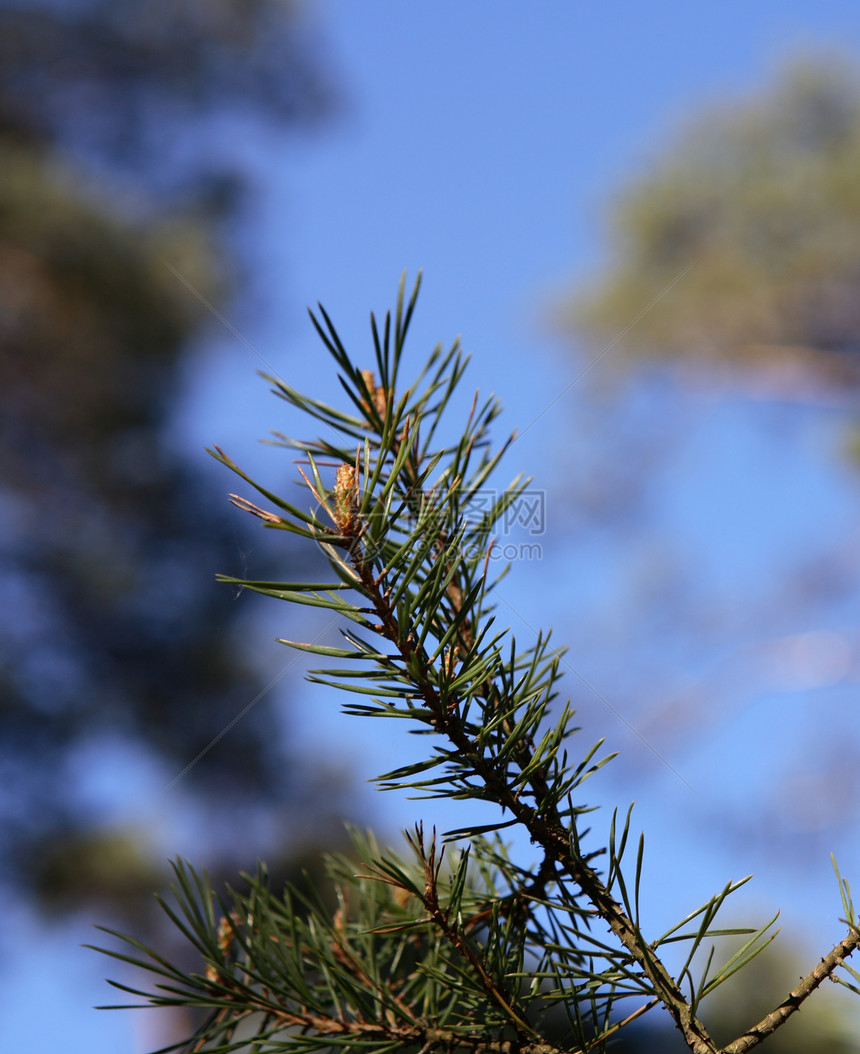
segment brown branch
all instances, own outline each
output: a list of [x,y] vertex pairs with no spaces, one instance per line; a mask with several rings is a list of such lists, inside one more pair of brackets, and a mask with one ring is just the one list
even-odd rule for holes
[[838,943],[824,959],[795,987],[778,1007],[740,1037],[724,1048],[724,1054],[744,1054],[769,1036],[789,1018],[824,980],[832,975],[838,966],[860,946],[860,930],[853,928],[848,936]]
[[[534,1032],[516,1041],[489,1038],[488,1034],[478,1032],[471,1034],[455,1029],[444,1029],[420,1019],[408,1025],[398,1025],[390,1021],[373,1021],[363,1017],[341,1018],[315,1013],[301,1006],[289,1010],[256,993],[243,992],[239,997],[242,1012],[237,1020],[251,1016],[255,1012],[263,1013],[280,1028],[297,1028],[315,1033],[320,1036],[353,1037],[361,1042],[398,1043],[402,1049],[416,1047],[428,1054],[436,1050],[464,1050],[474,1054],[585,1054],[582,1049],[562,1049],[545,1042]],[[208,1036],[202,1035],[192,1050],[200,1050]],[[214,1020],[222,1020],[227,1008],[222,1008]]]

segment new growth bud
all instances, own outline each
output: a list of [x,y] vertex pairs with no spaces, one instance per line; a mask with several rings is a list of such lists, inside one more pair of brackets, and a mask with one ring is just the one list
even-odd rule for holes
[[336,525],[342,535],[352,537],[357,535],[359,527],[359,495],[358,484],[355,467],[344,463],[338,467],[334,491],[334,510]]
[[[374,372],[370,370],[361,370],[361,375],[370,395],[373,408],[381,419],[385,420],[387,405],[387,392],[383,386],[377,386]],[[364,408],[370,417],[370,406],[365,400]]]

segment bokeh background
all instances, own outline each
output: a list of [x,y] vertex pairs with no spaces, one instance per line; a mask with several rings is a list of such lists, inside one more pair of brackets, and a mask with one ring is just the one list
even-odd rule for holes
[[[509,538],[540,546],[517,559],[500,592],[500,614],[523,640],[548,625],[568,650],[568,684],[590,745],[600,735],[621,755],[593,784],[597,827],[635,798],[634,825],[646,830],[646,889],[651,925],[665,928],[733,878],[755,871],[730,917],[762,922],[782,908],[782,952],[754,986],[782,993],[841,937],[840,904],[828,853],[860,884],[857,685],[860,678],[860,460],[857,449],[860,312],[860,8],[833,0],[753,3],[452,3],[103,0],[0,2],[0,590],[0,759],[4,896],[3,1035],[8,1049],[145,1052],[174,1039],[184,1023],[145,1012],[91,1010],[115,998],[103,980],[122,969],[84,948],[97,921],[172,945],[149,895],[167,882],[166,858],[181,854],[226,879],[263,856],[288,877],[343,841],[343,820],[374,826],[385,839],[420,817],[443,828],[461,825],[451,809],[376,794],[366,781],[408,749],[393,731],[346,720],[336,699],[302,684],[303,665],[271,638],[330,631],[270,602],[214,585],[215,572],[288,578],[306,559],[228,506],[234,483],[203,451],[214,442],[274,489],[293,486],[289,454],[257,443],[269,430],[302,431],[256,373],[260,368],[324,399],[339,390],[303,309],[321,300],[355,355],[370,354],[368,313],[391,307],[402,270],[425,279],[411,338],[413,361],[459,334],[473,355],[469,383],[503,399],[503,430],[518,429],[505,472],[527,472],[545,496],[545,530]],[[781,1049],[855,1051],[856,1009],[847,992]],[[736,993],[719,1012],[753,1015]]]

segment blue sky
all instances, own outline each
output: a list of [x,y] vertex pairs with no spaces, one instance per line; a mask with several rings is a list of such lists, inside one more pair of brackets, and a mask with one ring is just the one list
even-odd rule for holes
[[[438,2],[319,2],[307,5],[345,102],[336,122],[301,141],[236,142],[256,171],[257,186],[239,237],[254,292],[229,318],[267,364],[302,390],[337,392],[303,310],[321,299],[350,347],[369,349],[367,316],[392,304],[400,271],[425,271],[412,339],[416,364],[431,345],[460,336],[474,356],[469,384],[498,394],[506,408],[502,428],[526,430],[507,458],[507,476],[526,470],[548,494],[543,560],[517,564],[505,585],[502,612],[524,640],[534,627],[553,625],[559,642],[571,644],[569,683],[589,736],[604,735],[621,757],[594,794],[605,805],[638,800],[634,821],[646,831],[654,925],[698,904],[730,878],[756,870],[759,877],[742,907],[763,916],[772,905],[785,907],[789,929],[816,935],[815,957],[839,938],[838,903],[827,852],[836,850],[845,873],[860,883],[860,857],[852,830],[824,824],[816,810],[815,751],[831,751],[835,776],[847,763],[832,744],[840,729],[856,735],[857,591],[822,598],[801,574],[817,554],[834,554],[847,581],[860,579],[851,551],[860,515],[860,482],[839,456],[840,435],[851,408],[832,401],[797,404],[723,386],[681,383],[656,371],[618,383],[609,351],[580,383],[571,383],[598,349],[564,347],[548,326],[550,304],[601,265],[605,214],[619,188],[667,142],[678,122],[701,105],[763,86],[788,56],[813,49],[860,53],[860,4],[846,2],[733,4]],[[5,1026],[16,1049],[31,1048],[36,1007],[59,1006],[54,1022],[40,1022],[38,1049],[144,1051],[158,1042],[138,1015],[95,1013],[87,1005],[109,1000],[104,964],[76,944],[93,936],[86,926],[39,932],[11,983]],[[178,436],[192,451],[216,441],[263,478],[283,480],[286,467],[254,439],[286,424],[282,409],[255,374],[262,362],[214,321],[192,378]],[[295,721],[309,748],[332,740],[362,780],[403,748],[397,732],[358,729],[307,691]],[[371,799],[389,830],[435,812],[417,803]],[[795,785],[791,814],[810,829],[792,854],[792,827],[772,789]],[[171,796],[160,790],[149,798],[152,819],[171,811]],[[260,612],[269,638],[280,632],[277,612]],[[602,521],[582,511],[583,494],[604,511]],[[619,510],[605,508],[617,477]],[[274,671],[286,661],[271,645]],[[22,940],[38,926],[22,921]]]

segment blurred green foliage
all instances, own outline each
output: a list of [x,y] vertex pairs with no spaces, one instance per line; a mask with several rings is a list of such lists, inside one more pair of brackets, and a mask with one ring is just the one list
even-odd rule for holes
[[742,365],[782,364],[813,371],[820,379],[835,383],[857,382],[860,354],[860,75],[845,61],[808,60],[791,65],[770,89],[751,99],[718,106],[698,114],[646,174],[639,174],[615,202],[611,213],[610,254],[605,273],[564,309],[563,324],[579,336],[598,343],[613,340],[635,319],[618,344],[623,353]]

